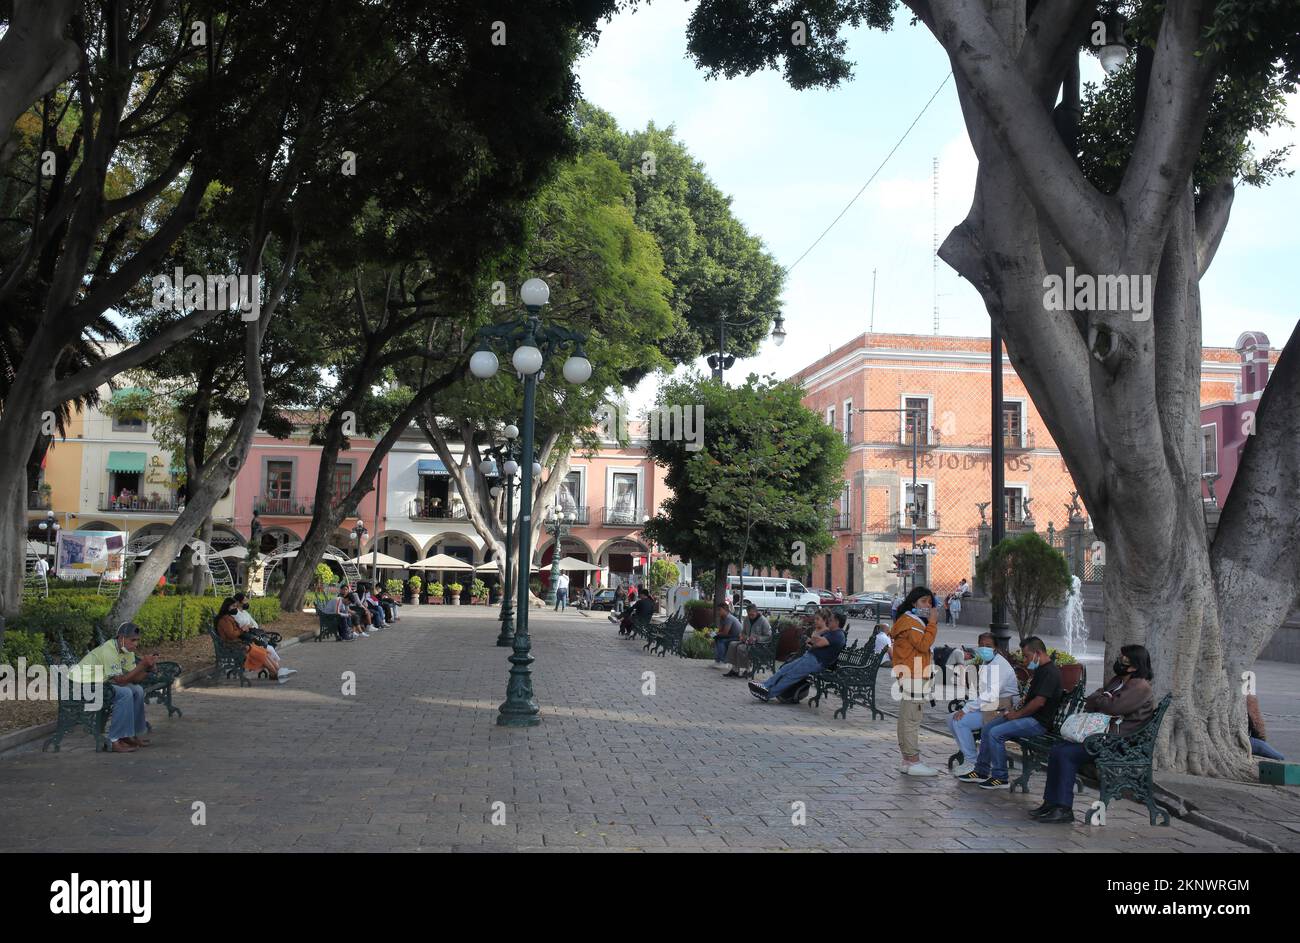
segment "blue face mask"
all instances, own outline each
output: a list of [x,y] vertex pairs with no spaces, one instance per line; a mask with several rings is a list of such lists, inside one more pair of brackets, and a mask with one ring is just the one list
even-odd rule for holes
[[981,662],[987,663],[991,663],[995,655],[994,649],[989,647],[978,647],[976,652]]
[[1035,661],[1030,661],[1026,663],[1026,668],[1031,671],[1036,670],[1039,664]]

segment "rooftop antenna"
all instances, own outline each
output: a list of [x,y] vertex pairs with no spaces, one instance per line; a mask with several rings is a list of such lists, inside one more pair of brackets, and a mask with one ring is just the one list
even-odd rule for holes
[[933,330],[935,335],[940,334],[940,321],[937,285],[937,254],[939,246],[937,217],[939,161],[936,156],[932,160],[932,222],[933,226],[932,245],[932,282],[933,304]]
[[869,324],[869,333],[874,333],[874,320],[875,306],[876,284],[877,269],[873,267],[873,274],[870,319]]

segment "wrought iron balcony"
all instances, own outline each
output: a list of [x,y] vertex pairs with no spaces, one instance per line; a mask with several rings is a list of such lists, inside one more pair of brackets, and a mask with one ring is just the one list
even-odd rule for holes
[[829,523],[829,529],[832,531],[846,531],[851,529],[850,519],[851,515],[847,514],[832,514]]
[[112,512],[132,512],[177,513],[183,508],[183,502],[173,495],[144,496],[132,495],[125,496],[100,493],[97,507],[99,511]]
[[435,499],[429,500],[414,499],[410,504],[408,510],[408,515],[411,520],[423,520],[427,521],[442,520],[465,520],[468,516],[464,506],[457,504],[450,509]]
[[[937,512],[922,510],[915,515],[915,529],[917,533],[930,533],[938,530],[940,526],[940,520]],[[910,533],[914,528],[913,514],[896,512],[890,516],[890,526],[891,530]]]
[[603,526],[622,527],[640,527],[648,513],[644,507],[631,507],[623,506],[611,507],[607,506],[601,509],[601,522]]
[[314,514],[315,496],[295,496],[281,497],[255,496],[254,501],[254,509],[259,515],[282,516],[294,516],[309,517]]

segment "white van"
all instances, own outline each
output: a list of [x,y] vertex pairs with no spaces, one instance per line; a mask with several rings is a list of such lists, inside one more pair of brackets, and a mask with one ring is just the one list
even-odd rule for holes
[[727,579],[727,597],[729,601],[737,591],[741,591],[743,603],[753,602],[760,610],[783,611],[787,612],[801,610],[811,614],[820,609],[820,598],[818,594],[809,591],[797,580],[783,578],[750,576],[744,578],[743,591],[740,577],[730,575]]

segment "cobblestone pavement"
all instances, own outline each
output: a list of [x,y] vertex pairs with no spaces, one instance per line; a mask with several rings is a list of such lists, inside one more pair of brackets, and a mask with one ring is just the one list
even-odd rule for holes
[[[833,707],[763,705],[703,661],[650,657],[601,618],[534,614],[535,690],[545,721],[530,730],[494,726],[507,677],[507,650],[496,648],[493,609],[408,616],[396,627],[355,643],[308,643],[287,649],[284,659],[301,672],[285,685],[219,683],[191,688],[177,695],[186,716],[171,721],[151,707],[155,743],[132,755],[95,754],[85,734],[70,734],[61,753],[40,754],[38,744],[0,757],[0,846],[6,850],[147,851],[611,850],[1134,851],[1246,850],[1242,846],[1176,820],[1168,828],[1149,826],[1144,808],[1113,802],[1106,826],[1039,826],[1025,816],[1039,797],[983,792],[944,775],[928,781],[899,775],[893,718],[873,722],[855,710],[846,721],[831,718]],[[948,739],[923,733],[924,753],[934,763],[952,751]],[[346,671],[356,672],[356,695],[340,693]],[[654,671],[655,695],[642,694],[645,671]],[[798,802],[806,812],[805,824],[792,824]],[[201,801],[207,824],[192,824]],[[496,802],[505,822],[492,825]]]

